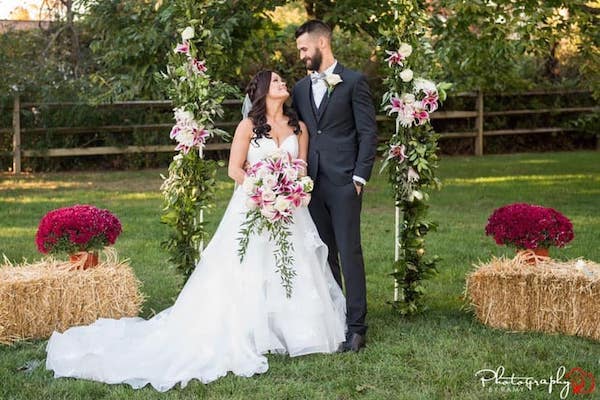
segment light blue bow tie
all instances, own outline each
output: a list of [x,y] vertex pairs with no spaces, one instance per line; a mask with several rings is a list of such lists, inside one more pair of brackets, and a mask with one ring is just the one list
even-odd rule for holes
[[320,73],[315,72],[311,73],[311,80],[313,84],[315,84],[320,80],[325,80],[326,74],[324,73]]

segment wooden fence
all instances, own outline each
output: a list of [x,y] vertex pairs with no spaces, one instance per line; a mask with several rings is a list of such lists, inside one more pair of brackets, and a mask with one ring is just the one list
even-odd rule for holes
[[[117,147],[111,146],[71,148],[52,148],[42,151],[21,148],[22,136],[26,134],[39,134],[51,130],[56,133],[67,134],[76,134],[96,132],[126,132],[164,129],[165,133],[170,131],[172,123],[129,125],[108,125],[87,127],[22,128],[21,123],[21,110],[36,107],[72,107],[82,103],[21,103],[17,95],[14,99],[12,114],[12,128],[0,129],[0,133],[12,133],[13,141],[12,151],[13,165],[12,172],[21,173],[22,157],[54,157],[100,155],[135,153],[173,152],[174,145],[121,146]],[[474,130],[458,132],[439,132],[441,140],[468,138],[474,140],[474,155],[481,156],[484,152],[484,138],[491,136],[551,133],[573,131],[573,128],[557,127],[541,127],[522,129],[485,130],[484,123],[486,117],[501,116],[517,116],[543,114],[598,112],[600,107],[584,107],[527,109],[496,111],[484,111],[484,92],[469,92],[457,94],[451,97],[468,97],[475,98],[475,110],[448,110],[438,111],[432,114],[431,120],[464,119],[475,119]],[[173,106],[170,101],[131,101],[96,105],[101,108],[149,108],[169,109]],[[490,94],[495,97],[502,96],[566,95],[588,92],[579,90],[561,90],[559,91],[536,91],[516,93]],[[204,151],[226,150],[230,148],[230,143],[208,143]],[[216,127],[230,130],[237,125],[237,121],[219,121]],[[241,100],[225,100],[224,106],[241,106]],[[390,121],[390,117],[378,114],[377,121]]]

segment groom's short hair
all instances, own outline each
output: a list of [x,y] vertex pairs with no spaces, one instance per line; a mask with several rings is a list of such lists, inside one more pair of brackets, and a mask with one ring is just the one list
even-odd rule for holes
[[315,33],[320,36],[325,36],[330,41],[332,37],[332,30],[327,24],[320,20],[311,20],[306,22],[296,29],[295,34],[296,40],[300,36],[306,33],[311,34]]

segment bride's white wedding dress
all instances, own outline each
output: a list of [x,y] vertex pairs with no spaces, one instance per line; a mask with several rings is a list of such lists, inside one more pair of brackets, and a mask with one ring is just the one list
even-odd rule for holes
[[[297,356],[312,353],[334,353],[345,339],[345,300],[327,265],[327,248],[320,239],[306,207],[295,211],[291,238],[295,248],[295,275],[291,299],[287,298],[278,273],[274,271],[273,244],[268,241],[265,233],[251,238],[244,262],[240,264],[237,254],[239,231],[245,216],[245,195],[241,187],[235,191],[217,230],[174,305],[149,320],[138,318],[100,319],[88,326],[74,327],[62,333],[55,332],[48,341],[46,367],[54,372],[54,377],[74,377],[110,383],[126,383],[137,389],[150,383],[156,390],[165,391],[180,382],[183,387],[193,378],[208,383],[231,372],[246,377],[267,371],[268,363],[265,353],[274,352]],[[251,143],[247,158],[251,164],[257,161],[278,147],[272,139],[260,138],[258,144]],[[298,153],[297,136],[291,135],[281,143],[281,147],[296,157]]]

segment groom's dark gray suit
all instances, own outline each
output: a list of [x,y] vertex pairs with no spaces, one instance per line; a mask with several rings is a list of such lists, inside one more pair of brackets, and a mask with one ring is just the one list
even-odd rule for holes
[[309,133],[308,173],[316,182],[309,208],[312,217],[322,239],[329,249],[328,261],[336,280],[341,288],[343,275],[346,292],[348,333],[366,334],[365,318],[367,310],[365,274],[360,231],[360,218],[362,195],[357,194],[352,177],[359,177],[366,181],[370,178],[376,153],[377,131],[373,101],[366,79],[362,74],[348,69],[338,63],[333,72],[341,77],[342,81],[336,85],[331,93],[326,93],[318,108],[313,100],[311,76],[304,77],[295,85],[292,95],[293,105],[300,119],[307,125]]

